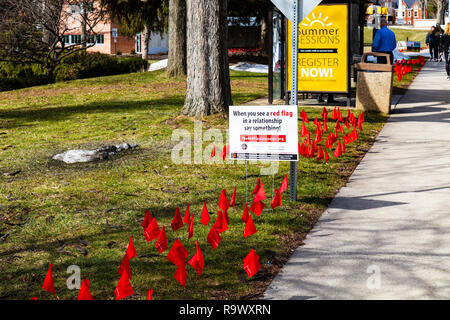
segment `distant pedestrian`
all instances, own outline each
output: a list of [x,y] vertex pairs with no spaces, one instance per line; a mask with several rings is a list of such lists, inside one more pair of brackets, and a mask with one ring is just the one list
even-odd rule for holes
[[[372,51],[377,52],[389,54],[390,58],[390,63],[393,64],[394,60],[393,51],[397,46],[396,38],[394,32],[387,27],[388,23],[383,17],[380,21],[380,29],[376,33],[372,45]],[[378,58],[378,62],[383,62],[383,59]]]
[[450,45],[450,23],[446,23],[445,31],[441,38],[441,47],[444,55],[446,68],[447,76],[447,80],[450,80],[450,59],[449,55]]
[[435,26],[432,26],[429,32],[427,33],[426,38],[426,45],[428,46],[430,55],[430,60],[433,61],[434,57],[435,39]]

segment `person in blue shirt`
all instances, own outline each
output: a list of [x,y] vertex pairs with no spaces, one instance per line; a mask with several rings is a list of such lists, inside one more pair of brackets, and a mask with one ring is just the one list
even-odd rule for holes
[[372,45],[372,51],[377,52],[386,53],[390,55],[391,65],[394,62],[393,51],[397,46],[396,38],[394,32],[388,29],[386,19],[382,18],[380,21],[380,29],[376,33]]

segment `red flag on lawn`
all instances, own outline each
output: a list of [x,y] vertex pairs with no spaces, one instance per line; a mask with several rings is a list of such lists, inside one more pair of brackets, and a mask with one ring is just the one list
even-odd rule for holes
[[300,115],[301,119],[302,117],[303,122],[309,123],[309,121],[306,113],[303,108],[302,111]]
[[175,211],[175,215],[171,223],[172,230],[175,231],[179,229],[184,226],[184,225],[179,208],[177,207]]
[[306,127],[305,122],[302,122],[301,132],[301,136],[304,137],[307,135],[308,135],[309,132],[307,128]]
[[155,246],[157,249],[159,253],[160,253],[164,252],[167,248],[167,240],[165,228],[163,225],[162,227],[157,240],[155,244]]
[[256,203],[254,200],[250,208],[250,211],[254,213],[258,216],[260,216],[263,211],[265,204],[261,201],[257,201]]
[[327,152],[325,148],[324,150],[324,157],[325,163],[327,163],[329,159],[328,153]]
[[252,193],[252,196],[256,194],[257,193],[259,189],[261,184],[260,182],[260,178],[257,178],[257,183]]
[[348,144],[352,142],[352,140],[350,136],[351,135],[347,135],[347,134],[343,136],[344,144]]
[[215,156],[215,147],[214,145],[210,156],[210,158],[216,157]]
[[77,300],[94,300],[90,292],[89,287],[89,281],[88,279],[84,279],[81,284],[80,290],[79,291]]
[[254,201],[257,202],[261,201],[267,198],[266,195],[264,187],[264,183],[263,183],[258,190],[254,198]]
[[249,214],[248,205],[249,204],[245,203],[243,214],[241,218],[241,220],[245,223],[246,223],[249,217]]
[[236,187],[235,187],[231,198],[230,203],[233,208],[235,207],[236,197]]
[[352,133],[349,134],[351,135],[349,135],[351,139],[352,142],[357,140],[358,138],[358,134],[356,129],[357,128],[353,129]]
[[209,233],[208,232],[207,240],[210,244],[214,251],[215,250],[219,244],[221,240],[220,234],[219,233],[215,225],[213,225]]
[[150,288],[147,293],[147,300],[152,300],[153,291],[154,290]]
[[251,250],[245,259],[243,267],[249,277],[251,277],[257,273],[260,269],[260,266],[259,257],[254,250],[255,249],[251,249]]
[[272,199],[271,205],[272,209],[276,209],[274,208],[281,206],[281,194],[279,190],[277,189],[275,189],[274,192],[275,192],[273,200]]
[[133,294],[134,292],[132,287],[129,281],[129,277],[127,274],[127,272],[123,272],[116,288],[115,289],[116,300],[120,300],[129,296]]
[[280,186],[279,190],[280,194],[284,192],[284,191],[288,189],[288,182],[287,175],[285,175],[283,180]]
[[229,203],[226,195],[226,191],[227,190],[223,189],[220,196],[219,200],[219,204],[218,205],[221,210],[225,212],[229,209],[230,205],[230,203]]
[[221,233],[227,230],[228,230],[228,226],[226,218],[224,213],[220,210],[218,210],[217,213],[217,217],[215,222],[214,225],[217,229],[219,233]]
[[190,204],[188,203],[186,211],[183,222],[186,224],[190,224]]
[[324,121],[326,121],[328,118],[328,112],[326,108],[324,106],[321,114]]
[[318,150],[317,160],[322,160],[324,158],[324,154],[323,151],[322,146],[319,146],[319,152]]
[[186,260],[188,256],[188,252],[183,245],[180,240],[176,239],[169,252],[166,258],[171,262],[177,266],[183,264],[184,266]]
[[175,280],[177,280],[184,288],[186,284],[187,275],[187,272],[185,267],[185,263],[183,262],[182,264],[178,265],[176,271],[174,275]]
[[131,278],[131,270],[128,256],[125,253],[125,255],[118,270],[118,274],[122,275],[125,271],[127,273],[130,278]]
[[131,259],[138,256],[137,255],[134,245],[133,241],[133,237],[131,235],[129,242],[126,253],[129,259]]
[[188,239],[192,238],[192,237],[194,233],[194,215],[193,213],[191,220],[190,218],[190,222],[188,230]]
[[145,210],[145,215],[144,220],[141,225],[143,227],[144,231],[146,230],[150,223],[153,218],[151,214],[150,210]]
[[149,226],[144,233],[144,236],[147,242],[149,242],[155,239],[157,239],[160,233],[160,228],[158,224],[156,219],[153,219]]
[[227,146],[225,145],[224,144],[223,149],[220,154],[220,158],[221,157],[224,162],[226,157],[227,151]]
[[253,222],[251,215],[249,215],[249,217],[246,223],[245,230],[244,228],[243,238],[245,238],[254,234],[258,231],[257,230]]
[[55,291],[53,278],[53,274],[52,270],[53,264],[50,264],[48,271],[44,280],[42,288],[47,291],[53,294],[55,294]]
[[206,200],[204,203],[202,212],[201,217],[201,223],[205,226],[209,223],[210,219],[209,214],[206,203]]
[[342,148],[340,138],[337,145],[337,146],[334,152],[333,153],[335,158],[337,158],[341,156],[342,154]]
[[197,240],[196,242],[196,252],[192,258],[188,261],[189,265],[190,265],[197,271],[198,277],[200,277],[202,273],[204,266],[204,260],[202,252],[199,246],[199,244]]

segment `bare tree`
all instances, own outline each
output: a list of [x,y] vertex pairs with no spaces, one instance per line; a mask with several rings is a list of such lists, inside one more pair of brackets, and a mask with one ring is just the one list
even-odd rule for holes
[[232,104],[230,82],[229,67],[227,49],[227,1],[221,0],[187,0],[187,88],[184,106],[182,110],[182,114],[200,117],[215,113],[227,113],[229,104]]
[[[0,0],[0,61],[8,61],[16,63],[29,63],[40,64],[46,69],[48,78],[53,80],[55,69],[66,56],[95,45],[97,38],[95,30],[96,25],[104,19],[104,12],[100,6],[91,6],[89,10],[79,11],[87,1],[83,0]],[[69,44],[67,40],[67,35],[73,33],[83,33],[79,40]]]

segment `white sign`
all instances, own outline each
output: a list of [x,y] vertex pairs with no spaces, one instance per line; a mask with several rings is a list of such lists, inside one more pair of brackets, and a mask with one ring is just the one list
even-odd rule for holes
[[230,159],[290,161],[298,161],[298,125],[297,106],[287,105],[273,105],[269,106],[229,106],[229,113]]
[[115,40],[117,38],[118,34],[118,29],[116,28],[112,28],[112,36]]
[[[294,20],[295,4],[295,0],[270,0],[288,19],[292,22]],[[309,13],[323,0],[304,0],[299,2],[300,9],[299,12],[301,17],[305,17],[309,15]]]

